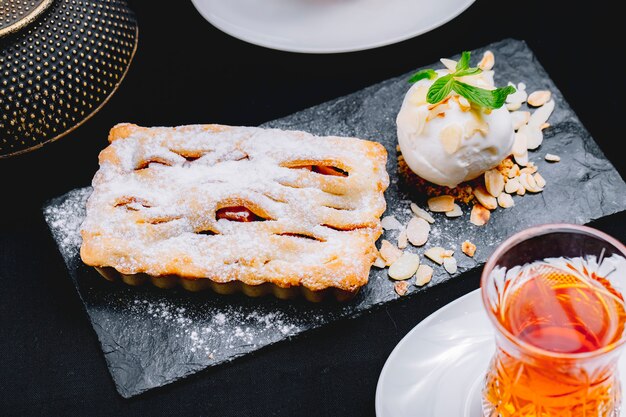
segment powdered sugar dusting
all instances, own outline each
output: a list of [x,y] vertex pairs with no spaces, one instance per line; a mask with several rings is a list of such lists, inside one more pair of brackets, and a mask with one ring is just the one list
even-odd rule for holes
[[80,228],[85,215],[85,205],[88,198],[92,192],[92,188],[84,188],[74,190],[67,194],[62,202],[58,205],[54,204],[48,205],[44,210],[44,216],[51,229],[59,248],[66,260],[74,257],[78,254],[82,241],[80,233]]

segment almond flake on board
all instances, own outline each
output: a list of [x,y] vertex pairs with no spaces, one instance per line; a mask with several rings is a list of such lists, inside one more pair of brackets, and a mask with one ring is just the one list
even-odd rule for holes
[[470,222],[475,225],[480,226],[487,224],[490,218],[490,211],[481,204],[478,203],[473,206],[470,217]]
[[504,193],[503,193],[497,198],[499,206],[503,208],[509,208],[514,206],[515,204],[513,199],[510,194]]
[[546,186],[546,180],[538,173],[537,172],[534,176],[534,179],[538,187],[543,188]]
[[406,233],[408,240],[412,245],[417,246],[423,246],[427,241],[429,236],[430,228],[429,224],[426,220],[417,217],[413,217],[409,222],[406,229]]
[[405,249],[408,245],[408,239],[407,235],[406,228],[405,228],[400,231],[400,232],[398,236],[397,243],[398,248],[401,249]]
[[442,247],[431,247],[424,252],[424,256],[436,263],[442,266],[444,258],[447,253],[447,251]]
[[454,209],[454,197],[447,195],[443,195],[441,196],[429,198],[427,202],[430,211],[435,212],[446,212],[450,211]]
[[414,253],[404,252],[400,258],[399,258],[389,267],[388,272],[389,277],[395,280],[405,280],[410,278],[414,275],[418,268],[420,263],[419,255]]
[[551,92],[547,90],[537,90],[530,94],[527,101],[529,105],[534,107],[538,107],[542,106],[550,100],[551,96]]
[[528,157],[528,153],[526,150],[526,152],[520,155],[515,155],[514,153],[514,159],[516,163],[520,166],[526,166],[528,163],[529,162]]
[[519,178],[519,181],[522,186],[528,191],[533,193],[537,193],[543,191],[543,188],[539,187],[536,182],[533,176],[525,173],[522,173]]
[[462,243],[462,247],[461,248],[463,253],[470,257],[473,257],[475,253],[476,249],[476,245],[471,242],[467,240]]
[[401,230],[402,228],[402,224],[392,215],[388,216],[385,216],[381,221],[381,225],[384,230]]
[[397,259],[401,257],[402,251],[395,246],[387,240],[383,239],[381,243],[381,247],[379,251],[380,255],[385,262],[386,265],[389,266],[394,263]]
[[454,204],[454,209],[450,211],[445,213],[446,216],[450,218],[453,218],[462,216],[463,214],[461,207],[458,204]]
[[398,281],[394,283],[394,289],[396,293],[400,296],[404,296],[408,292],[409,284],[407,281]]
[[511,194],[516,193],[521,186],[517,177],[509,179],[505,185],[505,192]]
[[444,268],[449,274],[453,274],[457,272],[457,262],[455,258],[453,257],[447,257],[443,259],[443,264]]
[[414,203],[411,203],[410,206],[411,210],[416,216],[425,220],[429,223],[434,223],[435,219],[425,210],[421,208]]
[[477,186],[479,187],[474,188],[473,193],[477,200],[481,204],[486,208],[490,210],[497,208],[497,201],[495,197],[487,192],[487,190],[481,185]]
[[380,257],[377,257],[373,264],[374,267],[379,268],[381,269],[386,267],[387,266],[385,261]]
[[520,182],[520,185],[516,193],[518,196],[522,196],[526,194],[526,189]]
[[512,154],[516,156],[521,155],[522,155],[527,152],[528,149],[527,144],[527,136],[522,132],[517,132],[516,134],[515,132],[514,143],[512,149]]
[[517,164],[513,164],[513,166],[509,169],[508,173],[508,177],[509,179],[517,177],[520,173],[520,169],[518,165]]
[[531,114],[529,111],[512,111],[511,114],[514,130],[518,130],[529,121]]
[[486,190],[494,197],[498,197],[504,189],[505,183],[503,175],[497,169],[493,169],[485,172],[484,177]]
[[428,265],[422,264],[418,268],[415,277],[416,277],[415,281],[415,285],[420,286],[425,285],[431,281],[434,272],[433,268]]
[[548,153],[545,156],[545,160],[549,162],[558,162],[561,160],[560,156]]

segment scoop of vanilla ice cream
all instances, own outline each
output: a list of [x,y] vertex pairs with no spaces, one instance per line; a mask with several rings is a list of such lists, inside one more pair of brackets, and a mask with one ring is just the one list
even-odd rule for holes
[[[504,106],[487,113],[479,109],[469,108],[468,104],[458,97],[450,99],[434,111],[442,111],[443,116],[433,117],[432,110],[426,102],[426,92],[434,80],[423,79],[414,84],[406,95],[396,121],[398,140],[403,157],[410,169],[423,179],[442,186],[455,187],[460,183],[476,178],[486,171],[495,167],[511,153],[514,141],[514,132],[511,116]],[[492,78],[477,78],[475,85],[493,85]],[[437,71],[440,76],[447,72]]]

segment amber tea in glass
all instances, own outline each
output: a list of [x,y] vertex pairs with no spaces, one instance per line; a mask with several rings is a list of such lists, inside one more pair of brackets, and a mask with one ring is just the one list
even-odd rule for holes
[[625,335],[626,311],[621,289],[626,283],[626,248],[616,240],[594,229],[571,225],[545,225],[518,233],[500,246],[485,266],[481,283],[483,299],[489,315],[496,328],[496,352],[486,374],[483,391],[483,415],[491,417],[597,417],[618,416],[621,399],[621,389],[616,367]]

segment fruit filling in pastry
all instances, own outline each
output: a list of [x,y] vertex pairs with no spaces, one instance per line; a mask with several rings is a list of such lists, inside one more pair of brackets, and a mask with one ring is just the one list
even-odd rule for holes
[[318,137],[301,131],[208,125],[146,128],[122,123],[112,129],[109,137],[110,145],[99,154],[100,168],[93,180],[93,192],[87,204],[87,216],[82,226],[81,258],[86,264],[95,267],[105,278],[138,285],[148,281],[159,287],[168,288],[178,285],[193,291],[209,288],[221,293],[243,292],[251,297],[272,293],[282,299],[304,294],[310,301],[319,301],[329,295],[340,300],[351,298],[367,282],[370,268],[377,257],[376,241],[382,231],[380,217],[386,206],[383,193],[390,182],[385,167],[387,154],[383,146],[375,142],[345,137]]

